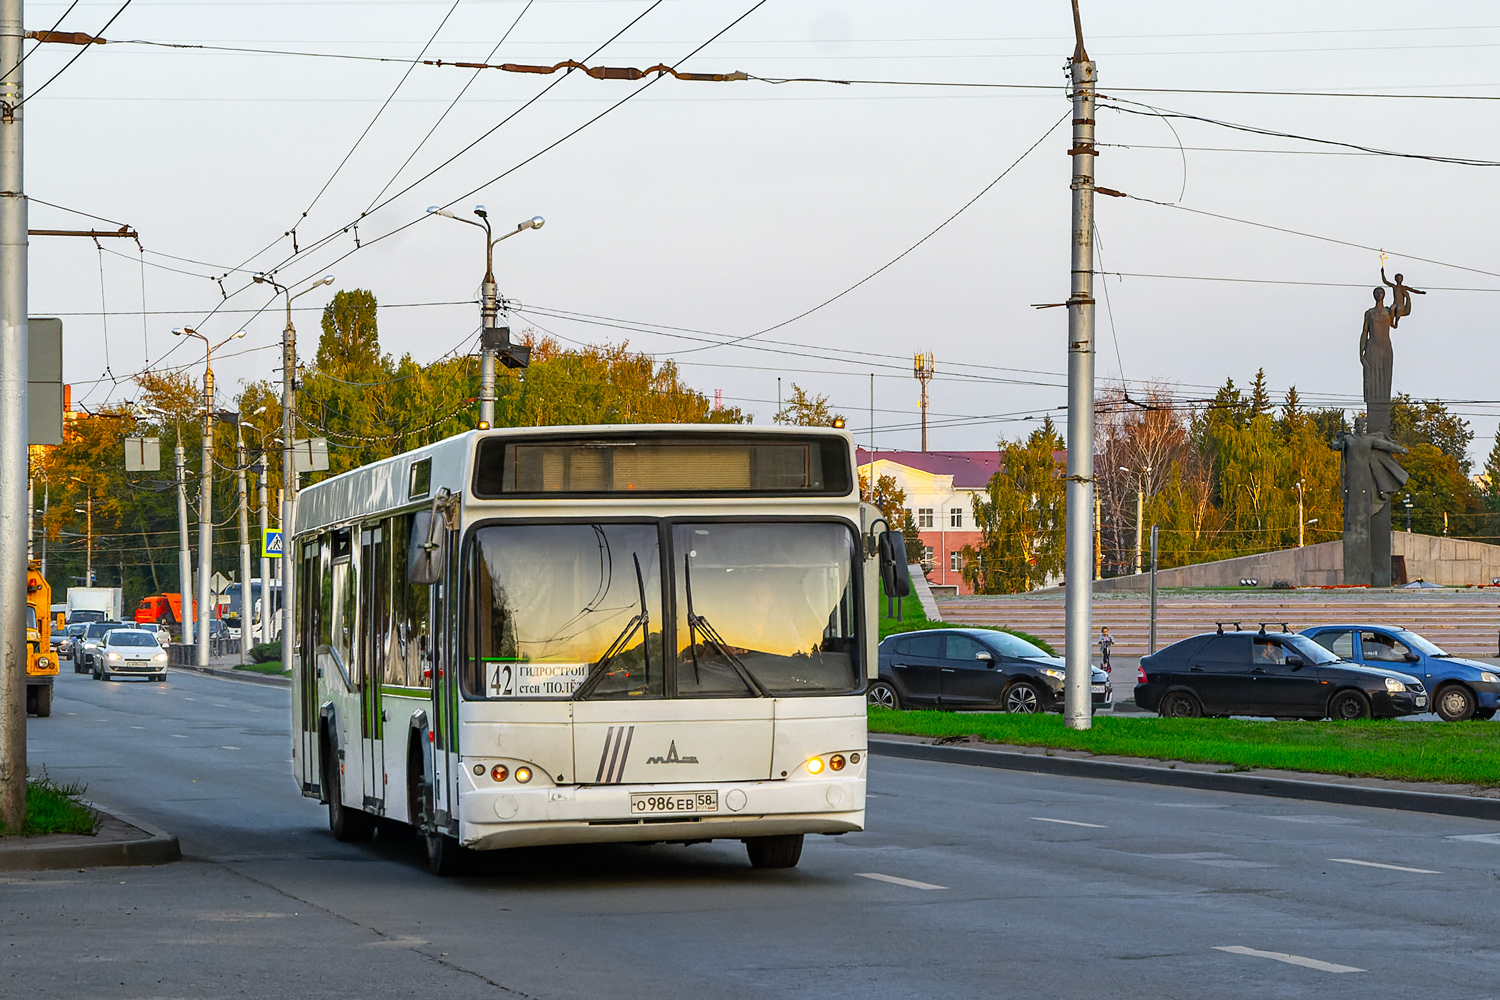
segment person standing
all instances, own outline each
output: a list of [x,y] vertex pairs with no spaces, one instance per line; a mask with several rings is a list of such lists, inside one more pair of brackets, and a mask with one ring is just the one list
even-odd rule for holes
[[1102,669],[1107,672],[1112,672],[1110,661],[1110,651],[1114,641],[1107,625],[1101,628],[1099,640],[1099,645],[1102,662]]

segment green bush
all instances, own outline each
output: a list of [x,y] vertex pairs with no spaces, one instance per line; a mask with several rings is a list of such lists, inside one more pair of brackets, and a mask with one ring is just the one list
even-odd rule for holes
[[281,642],[255,644],[249,651],[250,659],[256,663],[265,663],[281,660]]

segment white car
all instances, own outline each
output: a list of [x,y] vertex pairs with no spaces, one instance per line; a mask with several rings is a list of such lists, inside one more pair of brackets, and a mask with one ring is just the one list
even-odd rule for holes
[[166,679],[168,655],[158,642],[156,630],[122,628],[109,631],[102,639],[99,650],[94,656],[92,676],[96,680],[109,680],[112,676],[131,674],[148,676],[151,680],[162,681]]

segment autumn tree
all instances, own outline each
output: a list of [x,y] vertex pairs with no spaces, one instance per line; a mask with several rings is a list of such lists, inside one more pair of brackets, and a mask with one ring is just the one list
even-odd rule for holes
[[843,414],[832,412],[827,396],[819,394],[812,394],[792,382],[792,393],[784,406],[775,413],[774,422],[783,425],[829,427],[835,426],[842,427],[847,419]]

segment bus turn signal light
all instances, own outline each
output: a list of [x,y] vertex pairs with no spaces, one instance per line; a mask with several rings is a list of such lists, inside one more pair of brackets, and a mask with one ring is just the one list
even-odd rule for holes
[[817,774],[822,772],[824,765],[822,759],[818,757],[814,757],[807,762],[807,769],[810,774]]
[[829,761],[829,765],[832,770],[837,771],[842,770],[845,765],[845,759],[843,755],[839,754],[833,754]]
[[497,782],[503,782],[508,776],[508,768],[502,764],[497,764],[491,769],[490,774],[493,780]]
[[530,768],[523,766],[516,768],[515,774],[515,778],[520,784],[528,783],[532,777],[532,772]]

